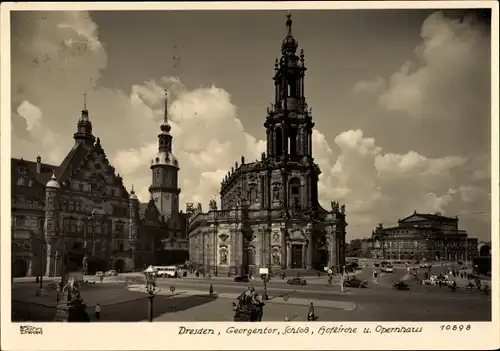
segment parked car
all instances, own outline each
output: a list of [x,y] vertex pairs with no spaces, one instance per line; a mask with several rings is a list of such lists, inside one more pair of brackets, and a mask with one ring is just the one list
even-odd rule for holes
[[248,282],[250,281],[250,277],[247,275],[243,275],[241,276],[237,276],[234,278],[234,282]]
[[307,285],[307,284],[306,280],[302,279],[298,277],[291,279],[287,281],[287,284],[294,285]]
[[108,270],[110,271],[106,271],[104,275],[107,276],[116,276],[118,275],[116,271],[114,270]]
[[410,288],[408,284],[403,281],[398,281],[393,284],[393,287],[397,290],[410,290]]
[[97,276],[104,276],[104,272],[100,271],[98,271],[94,274]]
[[418,266],[421,268],[428,268],[429,266],[429,264],[423,262]]
[[388,265],[383,266],[382,265],[381,272],[388,273],[393,273],[394,271],[394,269],[392,265],[388,264]]
[[360,288],[367,288],[368,286],[368,284],[366,280],[362,280],[354,277],[347,280],[343,283],[345,287]]

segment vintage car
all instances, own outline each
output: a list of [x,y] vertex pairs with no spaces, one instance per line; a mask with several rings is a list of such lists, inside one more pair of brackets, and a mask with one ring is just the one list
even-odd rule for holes
[[394,269],[392,265],[390,264],[389,264],[382,266],[381,271],[381,272],[386,273],[393,273],[394,271]]
[[343,283],[345,287],[360,288],[367,288],[368,286],[368,284],[366,280],[362,280],[358,278],[354,277],[344,281],[344,283]]
[[243,275],[241,276],[237,276],[234,278],[234,282],[250,282],[250,277],[247,275]]
[[287,284],[294,285],[307,285],[307,284],[306,280],[302,279],[298,277],[294,278],[293,278],[287,281]]
[[394,283],[393,286],[396,290],[410,290],[410,288],[408,284],[403,281],[398,281]]

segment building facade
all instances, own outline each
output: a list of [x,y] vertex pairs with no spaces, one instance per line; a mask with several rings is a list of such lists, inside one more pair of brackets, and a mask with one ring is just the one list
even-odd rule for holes
[[477,239],[473,238],[468,238],[467,232],[458,229],[458,217],[447,217],[440,214],[422,214],[415,211],[413,214],[403,219],[398,220],[398,224],[396,227],[384,228],[381,224],[373,231],[371,241],[372,245],[372,257],[377,258],[405,260],[410,259],[420,260],[424,258],[430,260],[471,260],[476,257],[478,252],[477,245]]
[[345,206],[334,202],[330,211],[323,209],[318,202],[318,177],[321,172],[313,157],[312,142],[312,131],[314,124],[305,96],[305,64],[304,53],[296,54],[298,43],[291,33],[292,20],[289,14],[286,24],[289,31],[281,46],[281,60],[276,60],[274,77],[275,93],[274,102],[268,110],[264,125],[267,137],[267,150],[258,161],[247,163],[242,156],[240,165],[237,161],[220,185],[221,209],[217,209],[216,201],[212,199],[208,213],[203,212],[200,204],[195,208],[190,204],[187,210],[190,215],[188,227],[190,260],[213,274],[219,274],[252,272],[256,274],[261,267],[269,268],[273,271],[288,269],[308,269],[342,265],[345,260],[345,237],[346,221]]
[[88,110],[85,106],[77,123],[77,130],[73,136],[75,143],[60,165],[45,164],[39,155],[36,162],[11,158],[12,236],[12,272],[15,277],[36,275],[57,276],[64,270],[72,263],[90,272],[112,269],[119,271],[129,271],[160,260],[164,261],[178,256],[187,259],[186,216],[178,211],[178,201],[177,174],[179,166],[171,151],[171,138],[166,113],[159,137],[159,152],[151,164],[152,182],[150,189],[151,201],[141,205],[133,190],[129,193],[123,184],[123,180],[108,160],[99,139],[94,136]]

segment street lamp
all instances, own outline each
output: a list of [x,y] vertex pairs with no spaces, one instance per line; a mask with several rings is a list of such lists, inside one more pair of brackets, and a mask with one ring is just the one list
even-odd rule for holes
[[42,238],[40,238],[34,235],[30,236],[39,242],[40,247],[39,254],[40,256],[39,261],[40,266],[39,268],[40,274],[39,287],[39,291],[38,293],[41,297],[43,294],[43,267],[44,259],[43,261],[44,253],[46,249],[47,242]]
[[155,291],[156,283],[155,284],[156,278],[156,273],[152,266],[150,265],[145,271],[144,269],[144,273],[146,280],[146,290],[148,294],[148,321],[151,322],[153,321],[153,300],[155,296],[154,291]]
[[264,285],[264,291],[263,300],[268,300],[268,297],[267,284],[269,281],[269,269],[267,268],[260,268],[259,271],[261,272],[259,272]]

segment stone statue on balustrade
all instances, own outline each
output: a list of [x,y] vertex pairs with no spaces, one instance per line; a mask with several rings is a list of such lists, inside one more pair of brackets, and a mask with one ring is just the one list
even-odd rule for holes
[[210,211],[216,211],[217,209],[217,205],[216,201],[212,199],[211,201],[210,199],[209,206]]
[[331,208],[333,213],[337,213],[339,210],[339,203],[335,201],[331,201]]
[[346,207],[344,203],[340,208],[340,210],[341,214],[345,214]]

